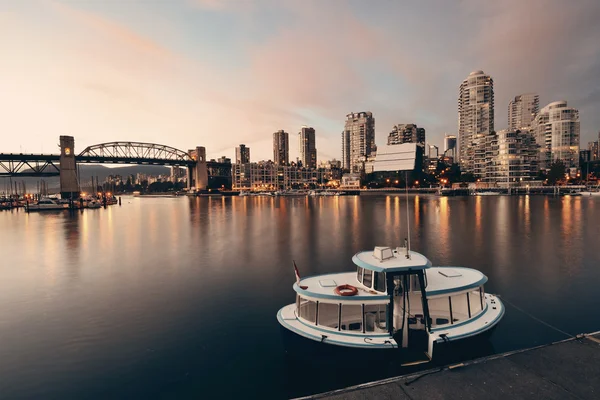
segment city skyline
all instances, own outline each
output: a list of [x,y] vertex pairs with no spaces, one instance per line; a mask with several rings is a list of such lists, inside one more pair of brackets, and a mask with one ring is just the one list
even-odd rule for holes
[[[56,153],[56,136],[74,134],[76,152],[89,145],[116,140],[135,140],[167,144],[184,150],[205,145],[209,159],[225,155],[233,159],[235,147],[242,142],[253,149],[253,159],[271,159],[271,133],[280,128],[293,133],[304,124],[316,128],[320,161],[340,157],[339,140],[344,115],[354,110],[370,110],[377,119],[376,145],[384,145],[390,129],[399,121],[412,121],[427,130],[428,142],[442,148],[444,133],[456,134],[456,85],[471,71],[480,69],[495,78],[495,130],[506,129],[508,101],[521,93],[538,93],[541,105],[563,99],[580,112],[582,148],[595,139],[600,128],[599,95],[596,76],[600,68],[600,55],[593,40],[600,35],[600,28],[595,22],[600,14],[600,5],[590,0],[570,9],[555,1],[519,3],[511,1],[474,8],[469,0],[457,5],[434,1],[404,7],[395,4],[371,5],[348,2],[301,2],[278,4],[189,0],[176,2],[124,3],[42,1],[12,3],[0,5],[0,42],[4,51],[0,71],[7,96],[0,100],[5,116],[0,122],[4,152]],[[289,71],[299,52],[317,61],[305,68]],[[413,17],[405,24],[395,24],[398,13]],[[300,154],[297,141],[290,142],[290,154]],[[418,61],[414,67],[404,61],[407,52]],[[416,28],[426,20],[430,29],[424,31]],[[309,20],[314,29],[304,29]]]

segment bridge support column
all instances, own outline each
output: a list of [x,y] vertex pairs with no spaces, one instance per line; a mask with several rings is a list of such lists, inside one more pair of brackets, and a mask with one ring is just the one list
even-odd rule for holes
[[198,190],[206,190],[208,186],[208,173],[206,159],[206,151],[204,147],[195,147],[197,148],[189,151],[189,155],[196,161],[196,165],[191,170],[191,176],[193,183],[192,187]]
[[75,198],[79,197],[79,190],[74,149],[74,137],[70,136],[60,136],[60,190],[62,198]]

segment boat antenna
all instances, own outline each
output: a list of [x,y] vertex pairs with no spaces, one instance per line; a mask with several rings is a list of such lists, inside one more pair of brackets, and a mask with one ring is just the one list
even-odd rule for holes
[[408,188],[408,170],[406,170],[405,173],[405,188],[406,200],[407,222],[407,236],[408,240],[406,242],[406,258],[410,260],[410,223],[409,219],[410,219],[409,211]]

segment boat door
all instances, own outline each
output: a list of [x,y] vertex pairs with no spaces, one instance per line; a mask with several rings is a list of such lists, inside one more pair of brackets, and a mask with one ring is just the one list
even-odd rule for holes
[[423,301],[424,290],[421,290],[421,279],[422,271],[411,272],[394,277],[393,306],[393,315],[394,337],[399,346],[405,349],[409,348],[420,351],[427,351],[427,320],[426,316],[428,313],[424,312]]

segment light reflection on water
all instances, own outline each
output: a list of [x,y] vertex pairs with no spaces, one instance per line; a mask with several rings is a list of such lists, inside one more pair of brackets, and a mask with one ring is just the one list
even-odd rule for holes
[[[5,397],[153,397],[160,395],[179,397],[237,397],[256,392],[272,398],[293,397],[402,373],[401,369],[346,368],[317,370],[321,380],[297,379],[297,374],[309,374],[285,360],[275,314],[280,307],[294,301],[292,259],[296,260],[302,275],[352,270],[351,255],[377,245],[401,246],[406,235],[406,204],[403,195],[320,198],[123,198],[123,206],[72,213],[0,212],[0,340],[0,392]],[[409,197],[412,248],[427,255],[435,265],[460,265],[481,269],[490,279],[485,290],[498,293],[542,319],[572,334],[600,330],[600,315],[593,312],[600,298],[596,290],[599,273],[600,199],[575,197],[500,196],[451,198],[419,195]],[[489,351],[504,351],[563,339],[555,332],[508,307],[506,316],[493,337]]]

